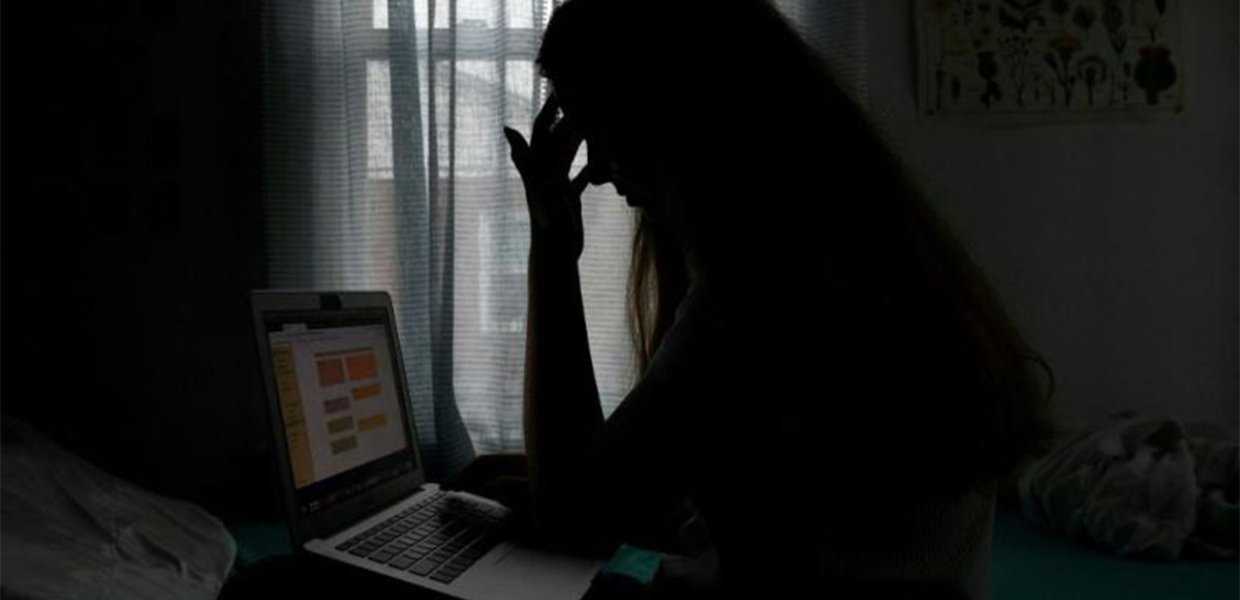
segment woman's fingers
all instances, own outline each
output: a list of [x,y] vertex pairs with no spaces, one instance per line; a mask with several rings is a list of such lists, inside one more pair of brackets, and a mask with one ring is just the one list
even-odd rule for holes
[[587,164],[571,181],[568,189],[569,197],[573,199],[579,200],[586,187],[590,184],[590,172]]
[[522,514],[528,514],[530,502],[530,480],[528,475],[514,476],[505,475],[496,478],[488,482],[487,490],[491,495],[487,496]]
[[585,137],[562,118],[558,118],[560,107],[556,94],[551,93],[535,119],[529,145],[537,152],[550,159],[555,167],[567,167],[575,157],[578,149]]
[[516,478],[529,477],[528,460],[524,454],[517,454],[508,453],[483,455],[477,457],[456,473],[443,482],[441,488],[449,490],[459,490],[477,493],[490,485],[492,481],[508,478]]
[[591,179],[586,168],[575,177],[571,177],[572,164],[584,140],[584,135],[569,122],[558,118],[559,105],[554,95],[550,95],[535,120],[529,141],[514,129],[504,126],[503,131],[509,145],[512,159],[520,174],[525,187],[527,204],[530,212],[532,230],[543,239],[553,240],[552,245],[561,246],[575,257],[579,257],[582,247],[581,195]]
[[531,145],[540,145],[544,138],[548,137],[556,120],[557,113],[559,109],[559,105],[554,93],[551,93],[544,104],[534,121],[533,128],[531,135]]
[[529,146],[522,135],[517,131],[508,127],[504,127],[503,131],[510,147],[510,155],[514,164],[522,175],[524,175],[526,161],[529,151]]
[[[539,180],[560,176],[567,177],[569,169],[584,139],[580,133],[568,127],[564,127],[548,133],[542,139],[542,143],[527,143],[521,133],[509,127],[504,127],[503,132],[510,147],[510,157],[523,178],[533,177]],[[584,189],[586,182],[579,182],[574,178],[569,189]],[[580,194],[580,190],[576,190],[575,194]],[[531,165],[535,172],[530,172]]]
[[582,194],[590,182],[589,167],[587,166],[580,171],[570,182],[568,190],[568,196],[567,200],[573,223],[576,230],[583,231],[582,198]]
[[584,136],[579,132],[568,125],[564,125],[564,121],[559,121],[552,133],[552,137],[558,159],[565,169],[570,166],[577,155],[579,149],[584,141]]

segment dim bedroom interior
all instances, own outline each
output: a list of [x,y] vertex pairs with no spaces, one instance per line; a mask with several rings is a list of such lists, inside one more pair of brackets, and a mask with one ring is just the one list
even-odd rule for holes
[[[216,598],[228,578],[290,548],[249,304],[251,289],[383,289],[393,292],[427,474],[445,478],[478,454],[519,451],[527,219],[519,181],[509,170],[500,126],[527,127],[546,92],[531,61],[552,0],[73,1],[5,6],[4,193],[0,440],[0,597]],[[1237,3],[1139,0],[774,0],[865,108],[987,274],[1017,324],[1053,369],[1056,439],[1050,450],[1001,482],[991,549],[992,598],[1236,598],[1240,593],[1237,438],[1240,433],[1240,54]],[[608,188],[591,201],[582,271],[593,354],[605,411],[614,409],[633,379],[622,299],[631,221]],[[1004,26],[1047,48],[1047,97],[1066,106],[1038,112],[1031,87],[1011,95],[1011,56],[975,50],[1003,35]],[[1092,44],[1115,53],[1116,63],[1086,59]]]

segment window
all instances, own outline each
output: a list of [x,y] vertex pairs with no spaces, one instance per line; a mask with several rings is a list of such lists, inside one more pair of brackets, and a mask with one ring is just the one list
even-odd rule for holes
[[[500,127],[508,125],[527,133],[546,91],[533,63],[554,0],[274,0],[264,3],[264,185],[268,270],[272,286],[386,289],[393,297],[420,432],[452,463],[467,446],[439,427],[452,420],[439,417],[458,410],[475,448],[481,452],[520,448],[528,221],[521,182],[510,163]],[[634,373],[625,318],[626,274],[633,219],[629,208],[608,188],[588,188],[582,201],[586,241],[580,269],[590,344],[604,410],[609,412],[631,387]],[[832,7],[861,6],[856,0],[778,0],[802,8],[811,21],[835,14]]]
[[[505,124],[527,133],[547,91],[534,66],[542,28],[552,8],[549,0],[455,0],[442,0],[412,1],[414,28],[402,27],[397,12],[404,5],[386,0],[345,0],[343,42],[346,77],[352,77],[345,95],[350,118],[348,135],[363,143],[353,143],[350,218],[360,239],[353,243],[349,260],[366,264],[363,286],[392,290],[398,304],[400,261],[417,260],[401,252],[396,204],[401,144],[419,147],[427,194],[441,211],[432,225],[432,246],[448,255],[451,304],[455,400],[478,451],[511,449],[520,445],[519,411],[524,353],[526,268],[529,228],[522,184],[510,163],[501,128]],[[595,320],[607,326],[592,333],[604,369],[611,362],[602,353],[618,353],[624,375],[602,377],[613,386],[603,391],[609,408],[628,390],[630,370],[622,307],[613,300],[623,299],[630,219],[621,200],[587,214],[596,224],[618,223],[622,232],[597,238],[594,245],[612,253],[606,273],[593,273],[583,284],[597,311],[615,313]],[[402,96],[400,64],[417,70],[416,99]],[[401,118],[420,117],[419,140],[399,140]],[[420,113],[401,116],[413,105]],[[409,48],[409,57],[393,54]],[[584,166],[584,151],[575,168]]]

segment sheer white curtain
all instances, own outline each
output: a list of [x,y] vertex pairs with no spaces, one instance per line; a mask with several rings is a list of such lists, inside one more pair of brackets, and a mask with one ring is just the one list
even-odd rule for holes
[[[394,299],[422,450],[432,474],[448,473],[476,453],[522,448],[521,403],[524,349],[525,283],[528,222],[520,180],[508,160],[501,127],[508,124],[526,134],[547,90],[533,64],[542,30],[553,8],[553,0],[267,0],[264,6],[264,183],[266,260],[271,287],[389,290]],[[633,214],[609,186],[589,189],[583,200],[586,242],[581,269],[591,349],[604,409],[609,413],[631,387],[635,375],[625,314],[625,290]],[[861,1],[776,0],[849,85],[861,93]]]

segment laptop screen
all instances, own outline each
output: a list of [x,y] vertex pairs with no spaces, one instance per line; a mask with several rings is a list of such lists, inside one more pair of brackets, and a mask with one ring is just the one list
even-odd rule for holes
[[399,370],[386,312],[383,308],[359,308],[329,311],[282,311],[265,313],[263,319],[296,496],[297,509],[302,516],[317,513],[415,469],[406,412],[408,403]]

